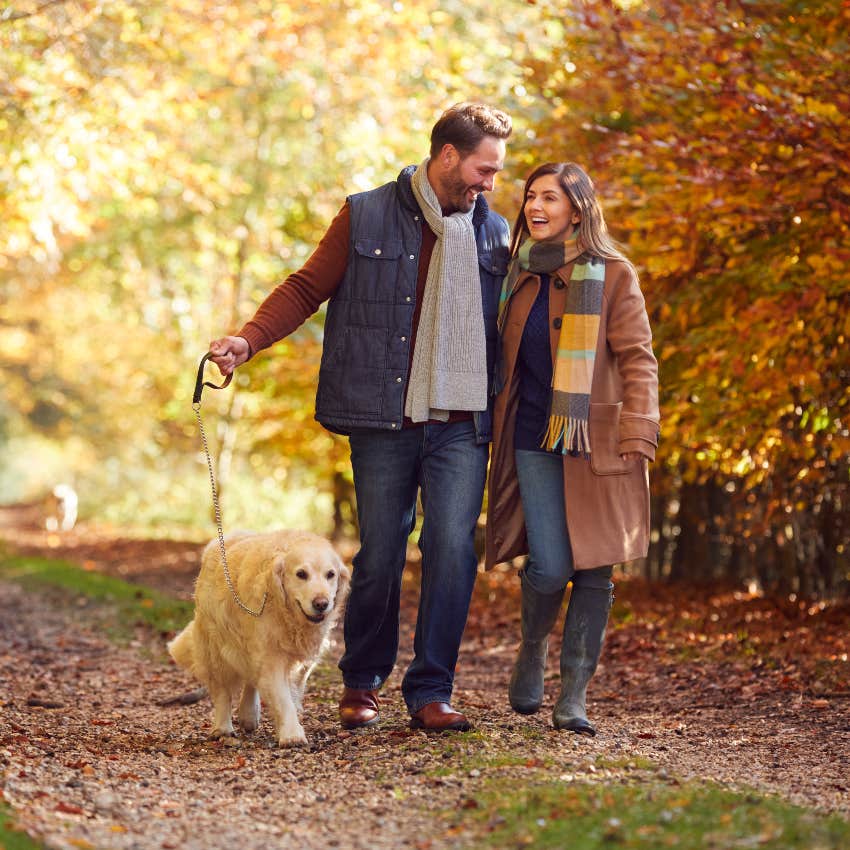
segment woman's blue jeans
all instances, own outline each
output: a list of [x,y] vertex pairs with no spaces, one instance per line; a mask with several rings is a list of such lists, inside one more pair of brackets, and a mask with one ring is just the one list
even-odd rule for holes
[[515,458],[529,548],[529,554],[524,571],[524,579],[539,594],[551,594],[563,589],[571,580],[575,586],[611,589],[612,566],[603,566],[592,569],[575,570],[565,512],[563,459],[559,454],[528,450],[515,450]]
[[402,681],[403,696],[411,714],[433,701],[450,702],[457,658],[477,571],[474,532],[481,507],[488,454],[487,444],[476,445],[473,422],[431,424],[395,431],[369,430],[350,435],[351,455],[362,546],[353,560],[352,586],[344,620],[345,653],[339,663],[346,687],[376,690],[388,678],[396,661],[399,638],[399,609],[402,574],[406,559],[407,540],[415,525],[417,494],[421,490],[423,523],[418,543],[422,554],[421,590],[414,642],[414,658]]

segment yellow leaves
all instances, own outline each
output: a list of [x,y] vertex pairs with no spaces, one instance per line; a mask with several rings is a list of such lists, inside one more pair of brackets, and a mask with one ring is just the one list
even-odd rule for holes
[[770,99],[773,95],[771,91],[767,86],[762,83],[757,83],[753,86],[752,91],[757,95],[765,99]]
[[36,336],[23,328],[5,328],[0,337],[0,360],[10,363],[22,364],[30,360],[32,347],[37,344]]
[[[833,274],[842,275],[846,273],[847,269],[846,262],[834,254],[828,253],[822,254],[811,254],[806,257],[805,261],[815,272],[823,274]],[[833,301],[829,303],[833,310],[837,309],[837,303]]]
[[680,64],[676,64],[673,68],[673,79],[674,83],[681,85],[691,80],[693,76],[692,70]]
[[819,118],[823,118],[832,121],[840,120],[845,124],[845,119],[842,112],[836,104],[829,102],[823,102],[811,97],[805,97],[805,109],[808,114]]

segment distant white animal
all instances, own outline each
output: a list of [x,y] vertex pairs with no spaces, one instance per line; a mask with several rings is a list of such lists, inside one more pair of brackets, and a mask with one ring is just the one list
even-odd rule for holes
[[306,681],[328,642],[329,633],[339,617],[349,588],[350,574],[328,540],[304,531],[280,531],[262,534],[240,532],[225,538],[226,558],[232,583],[241,601],[252,610],[259,610],[264,592],[269,594],[262,614],[256,618],[239,607],[227,585],[217,538],[203,552],[201,569],[195,585],[195,618],[167,645],[173,659],[206,686],[213,701],[213,738],[233,735],[232,701],[241,689],[238,717],[241,728],[247,732],[257,730],[260,720],[260,697],[270,710],[281,747],[307,743],[300,717]]
[[78,505],[78,496],[75,490],[69,484],[57,484],[48,498],[46,508],[48,515],[45,521],[45,528],[49,531],[68,531],[74,528],[77,519]]

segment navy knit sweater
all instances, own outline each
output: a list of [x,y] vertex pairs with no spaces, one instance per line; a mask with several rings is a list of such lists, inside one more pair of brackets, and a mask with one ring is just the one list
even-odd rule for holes
[[548,420],[553,366],[551,358],[549,321],[549,299],[550,279],[548,274],[540,274],[540,288],[525,325],[519,350],[517,364],[519,375],[519,395],[516,419],[514,449],[546,451],[541,446]]

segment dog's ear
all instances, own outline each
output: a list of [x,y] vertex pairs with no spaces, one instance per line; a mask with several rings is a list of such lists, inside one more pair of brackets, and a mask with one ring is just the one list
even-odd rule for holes
[[340,560],[339,563],[338,586],[337,595],[338,599],[344,599],[347,595],[350,587],[351,575],[349,568]]
[[285,553],[276,553],[272,563],[272,575],[275,581],[283,587],[284,580],[284,576],[286,569],[287,559]]

